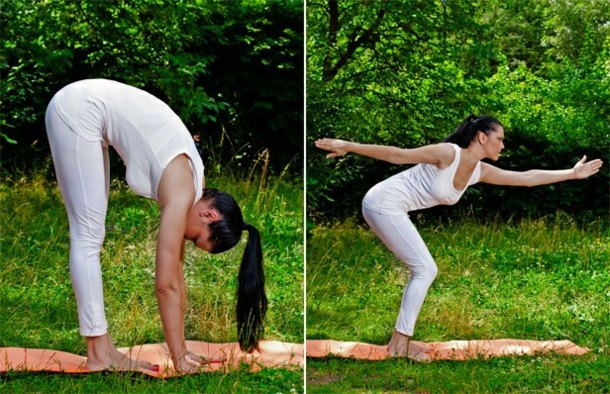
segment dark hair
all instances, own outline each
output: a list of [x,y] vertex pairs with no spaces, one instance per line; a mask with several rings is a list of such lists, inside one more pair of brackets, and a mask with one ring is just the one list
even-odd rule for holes
[[461,124],[447,137],[443,140],[446,142],[454,143],[463,148],[467,148],[480,131],[488,135],[498,126],[503,126],[496,118],[487,115],[477,116],[471,114],[463,120]]
[[235,246],[240,239],[243,231],[247,230],[249,234],[238,275],[238,284],[236,310],[238,338],[241,349],[247,352],[251,352],[257,348],[259,340],[263,338],[264,330],[263,322],[267,309],[267,300],[264,288],[265,281],[264,276],[262,252],[260,234],[254,226],[244,223],[242,213],[237,203],[230,194],[216,189],[206,189],[201,200],[210,200],[210,206],[218,211],[221,217],[218,221],[209,224],[210,235],[209,239],[212,244],[212,253],[221,253]]
[[258,348],[258,341],[263,338],[264,330],[263,322],[267,309],[267,300],[264,289],[264,284],[265,280],[262,262],[262,251],[260,237],[259,233],[256,228],[246,223],[244,228],[248,230],[249,236],[238,275],[238,285],[236,311],[237,315],[237,319],[238,337],[241,349],[245,351],[250,352]]
[[221,217],[220,220],[210,223],[209,228],[210,233],[209,240],[212,245],[211,253],[221,253],[234,247],[239,241],[244,230],[244,221],[240,207],[231,195],[217,189],[205,189],[203,193],[202,200],[209,201],[210,206],[218,211]]

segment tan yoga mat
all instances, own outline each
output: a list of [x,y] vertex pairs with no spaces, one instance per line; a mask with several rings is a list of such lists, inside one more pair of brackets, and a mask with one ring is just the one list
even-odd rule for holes
[[[565,340],[549,341],[519,340],[515,339],[497,339],[493,340],[463,340],[427,343],[416,341],[411,342],[425,354],[429,361],[452,360],[461,360],[520,355],[542,354],[552,352],[567,355],[583,355],[591,350]],[[242,364],[249,365],[252,372],[263,368],[301,368],[304,363],[304,345],[277,341],[260,341],[259,350],[250,354],[242,352],[237,343],[212,343],[193,341],[187,341],[188,350],[205,358],[224,361],[207,364],[199,372],[223,371],[227,372],[237,368]],[[19,371],[69,373],[95,373],[85,368],[86,357],[67,352],[45,349],[34,349],[19,347],[0,347],[0,373],[10,371]],[[307,340],[306,345],[306,357],[317,358],[333,356],[372,361],[390,359],[386,345],[376,345],[358,342],[350,342],[330,340]],[[154,377],[165,378],[176,376],[167,347],[163,344],[148,344],[118,349],[131,358],[149,362],[160,366],[159,372],[144,370],[137,371]]]
[[[275,341],[260,341],[259,350],[249,354],[241,351],[238,343],[212,343],[193,341],[187,341],[188,350],[203,357],[210,359],[220,359],[224,361],[207,364],[202,368],[200,372],[229,371],[237,368],[242,364],[249,365],[251,370],[256,371],[262,368],[302,368],[304,361],[304,344],[298,344]],[[88,373],[95,372],[85,369],[86,357],[67,352],[44,349],[32,349],[20,347],[5,347],[0,349],[0,372],[15,371],[41,371],[63,373]],[[164,378],[176,376],[167,346],[163,344],[149,344],[117,349],[123,353],[128,354],[131,358],[149,362],[160,366],[159,372],[141,370],[137,371],[154,377]]]
[[[566,355],[583,355],[591,350],[578,346],[568,340],[548,341],[542,341],[511,339],[496,339],[494,340],[459,340],[444,342],[434,342],[426,343],[412,340],[412,344],[418,348],[421,356],[429,361],[452,360],[465,360],[506,356],[539,354],[553,352]],[[327,357],[331,355],[339,357],[352,358],[360,360],[383,360],[392,358],[388,353],[386,345],[375,345],[357,342],[346,342],[331,340],[308,340],[306,344],[306,357],[317,358]]]

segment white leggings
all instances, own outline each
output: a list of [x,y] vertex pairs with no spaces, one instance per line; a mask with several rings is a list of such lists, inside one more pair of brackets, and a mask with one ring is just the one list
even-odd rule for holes
[[389,250],[393,252],[398,258],[406,264],[410,272],[410,278],[404,290],[400,309],[395,327],[396,331],[405,335],[412,336],[418,315],[428,291],[437,274],[437,267],[424,242],[406,213],[398,216],[393,216],[380,214],[363,207],[362,211],[365,219],[368,224]]
[[70,232],[70,274],[77,302],[80,331],[81,336],[99,336],[107,333],[107,324],[104,309],[102,277],[100,261],[100,253],[105,235],[105,218],[107,210],[109,183],[109,172],[108,149],[101,137],[97,140],[90,138],[85,139],[74,132],[83,120],[77,117],[68,124],[58,113],[53,100],[47,109],[45,122],[56,174],[68,215]]

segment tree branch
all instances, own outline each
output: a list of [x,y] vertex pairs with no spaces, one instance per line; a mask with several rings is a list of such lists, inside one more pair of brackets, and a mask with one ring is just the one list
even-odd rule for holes
[[339,15],[338,4],[337,0],[328,0],[329,22],[329,34],[328,39],[330,44],[332,45],[336,44],[336,40],[337,34],[339,27]]
[[339,15],[338,4],[337,0],[328,0],[328,6],[327,10],[329,15],[329,24],[328,37],[327,52],[323,59],[323,75],[329,70],[331,69],[331,53],[336,44],[337,33],[339,28]]
[[[331,67],[330,63],[329,54],[325,58],[323,72],[323,80],[327,82],[333,79],[338,73],[348,62],[358,48],[359,48],[372,38],[374,32],[379,26],[386,12],[382,7],[378,12],[373,24],[359,36],[353,35],[348,43],[346,51],[340,56],[336,64]],[[336,0],[329,0],[329,6],[331,2],[336,4]],[[336,31],[335,33],[335,41],[336,39]]]

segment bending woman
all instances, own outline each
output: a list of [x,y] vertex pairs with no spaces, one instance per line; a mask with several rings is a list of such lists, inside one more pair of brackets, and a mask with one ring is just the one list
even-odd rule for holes
[[125,163],[127,183],[136,194],[157,200],[161,214],[157,241],[155,287],[165,337],[176,371],[191,371],[202,366],[202,358],[187,351],[184,330],[186,290],[183,269],[185,240],[192,241],[197,247],[211,253],[220,253],[233,247],[239,240],[243,231],[248,231],[249,237],[238,275],[237,320],[240,347],[250,352],[255,349],[263,334],[263,320],[267,307],[259,232],[254,227],[244,222],[240,208],[230,194],[214,189],[205,189],[204,166],[188,130],[176,114],[163,102],[145,91],[111,80],[95,79],[72,83],[56,93],[47,108],[45,122],[57,178],[69,219],[70,235],[70,274],[77,301],[80,332],[86,339],[88,356],[86,366],[89,370],[118,369],[158,369],[151,364],[129,359],[116,349],[108,332],[104,308],[100,253],[104,239],[109,187],[108,145],[113,146]]
[[524,186],[534,186],[554,183],[572,179],[584,179],[598,172],[603,162],[599,159],[586,162],[586,155],[572,169],[560,170],[531,170],[523,172],[508,171],[480,161],[486,159],[497,161],[504,146],[504,128],[494,117],[469,115],[442,143],[411,149],[401,149],[396,147],[360,144],[336,139],[321,139],[315,142],[317,147],[330,152],[327,157],[337,157],[349,152],[397,164],[418,164],[375,185],[366,194],[362,203],[362,212],[367,223],[390,251],[406,264],[410,272],[410,279],[405,287],[394,333],[387,347],[391,356],[404,356],[420,361],[427,361],[429,357],[425,349],[415,343],[409,346],[417,318],[429,288],[437,274],[437,267],[424,242],[409,218],[410,211],[423,209],[438,205],[453,205],[458,201],[468,186],[480,182],[497,185]]

